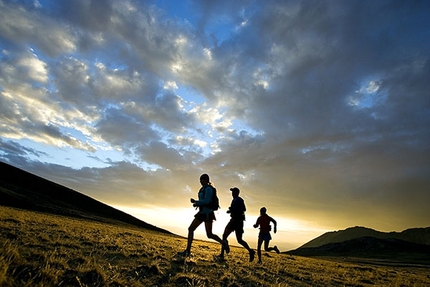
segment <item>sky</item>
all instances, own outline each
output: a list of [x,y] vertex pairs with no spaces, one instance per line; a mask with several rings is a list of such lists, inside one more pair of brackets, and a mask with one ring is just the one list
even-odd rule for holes
[[[108,0],[81,0],[65,1],[43,0],[0,0],[0,160],[73,189],[155,225],[185,236],[195,213],[189,198],[197,198],[200,174],[207,173],[217,189],[221,205],[213,231],[220,236],[229,218],[226,211],[231,202],[230,187],[238,187],[247,207],[244,238],[254,245],[259,231],[252,228],[262,205],[278,223],[278,231],[272,241],[282,249],[295,248],[326,232],[357,226],[363,226],[385,232],[430,226],[430,1],[370,0],[267,1],[249,0],[228,1]],[[205,239],[204,229],[201,225],[195,237]]]

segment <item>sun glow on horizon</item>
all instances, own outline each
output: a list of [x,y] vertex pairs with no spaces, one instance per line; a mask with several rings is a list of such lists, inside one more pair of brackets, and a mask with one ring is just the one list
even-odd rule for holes
[[[123,211],[147,223],[166,230],[180,236],[187,237],[188,232],[188,228],[198,210],[191,208],[165,208],[154,206],[136,207],[113,205],[113,207]],[[272,234],[272,239],[271,244],[279,246],[283,250],[287,250],[294,249],[321,235],[329,230],[315,226],[304,221],[277,216],[273,216],[277,222],[278,230],[277,234]],[[248,242],[255,249],[259,230],[252,227],[259,215],[253,214],[247,214],[244,229],[244,240]],[[213,225],[213,233],[221,237],[230,218],[225,209],[214,212],[217,219]],[[195,239],[207,240],[204,223],[195,230]],[[231,245],[238,245],[234,233],[228,238]]]

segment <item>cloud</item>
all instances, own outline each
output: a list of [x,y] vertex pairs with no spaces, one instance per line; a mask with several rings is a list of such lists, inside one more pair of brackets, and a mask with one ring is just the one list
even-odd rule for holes
[[45,153],[34,149],[28,148],[25,147],[15,142],[11,141],[5,141],[1,139],[0,140],[0,144],[2,153],[7,154],[14,154],[18,156],[23,156],[27,154],[32,154],[38,156]]
[[65,52],[72,52],[76,49],[75,42],[75,38],[68,31],[66,26],[52,18],[45,15],[38,10],[23,4],[2,1],[0,4],[0,16],[3,20],[0,25],[0,33],[3,38],[18,46],[33,45],[38,47],[51,56],[56,56]]
[[[174,206],[182,206],[199,186],[197,179],[201,173],[208,172],[216,185],[225,193],[223,205],[229,204],[228,187],[240,186],[250,211],[267,204],[272,212],[335,226],[376,224],[373,228],[388,229],[428,224],[429,213],[424,205],[430,197],[428,190],[430,126],[429,70],[428,4],[424,2],[360,1],[241,1],[189,2],[174,15],[151,2],[127,1],[80,1],[71,3],[55,1],[38,5],[0,1],[0,39],[2,46],[0,57],[0,129],[4,160],[34,170],[52,179],[59,180],[105,201],[125,205],[137,202],[163,206],[175,196]],[[30,161],[38,153],[22,143],[23,139],[57,148],[73,148],[84,152],[86,158],[104,162],[104,167],[86,167],[79,169]],[[121,159],[111,160],[111,154],[102,155],[101,146],[106,150],[120,151]],[[193,15],[182,17],[184,11],[194,11]],[[172,196],[172,185],[178,192]]]

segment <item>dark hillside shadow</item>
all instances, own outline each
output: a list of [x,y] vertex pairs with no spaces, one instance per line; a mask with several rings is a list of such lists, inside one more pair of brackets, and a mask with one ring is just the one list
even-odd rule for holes
[[80,218],[90,219],[103,222],[121,222],[135,226],[165,233],[171,233],[168,231],[157,227],[140,220],[130,215],[76,191],[4,163],[0,161],[0,173],[2,176],[0,179],[0,205],[8,206],[17,208]]

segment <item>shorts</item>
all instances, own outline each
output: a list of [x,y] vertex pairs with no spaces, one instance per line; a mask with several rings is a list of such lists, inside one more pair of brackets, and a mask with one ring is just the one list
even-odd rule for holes
[[226,229],[230,230],[234,230],[236,233],[237,234],[242,234],[244,233],[244,229],[243,228],[244,224],[242,219],[231,219],[228,224],[227,223]]
[[196,213],[194,217],[197,219],[205,222],[210,221],[215,221],[216,219],[214,212],[213,211],[207,214],[205,214],[198,212],[197,215]]
[[271,233],[260,233],[259,236],[259,238],[265,241],[268,241],[272,239],[271,235],[269,234]]

